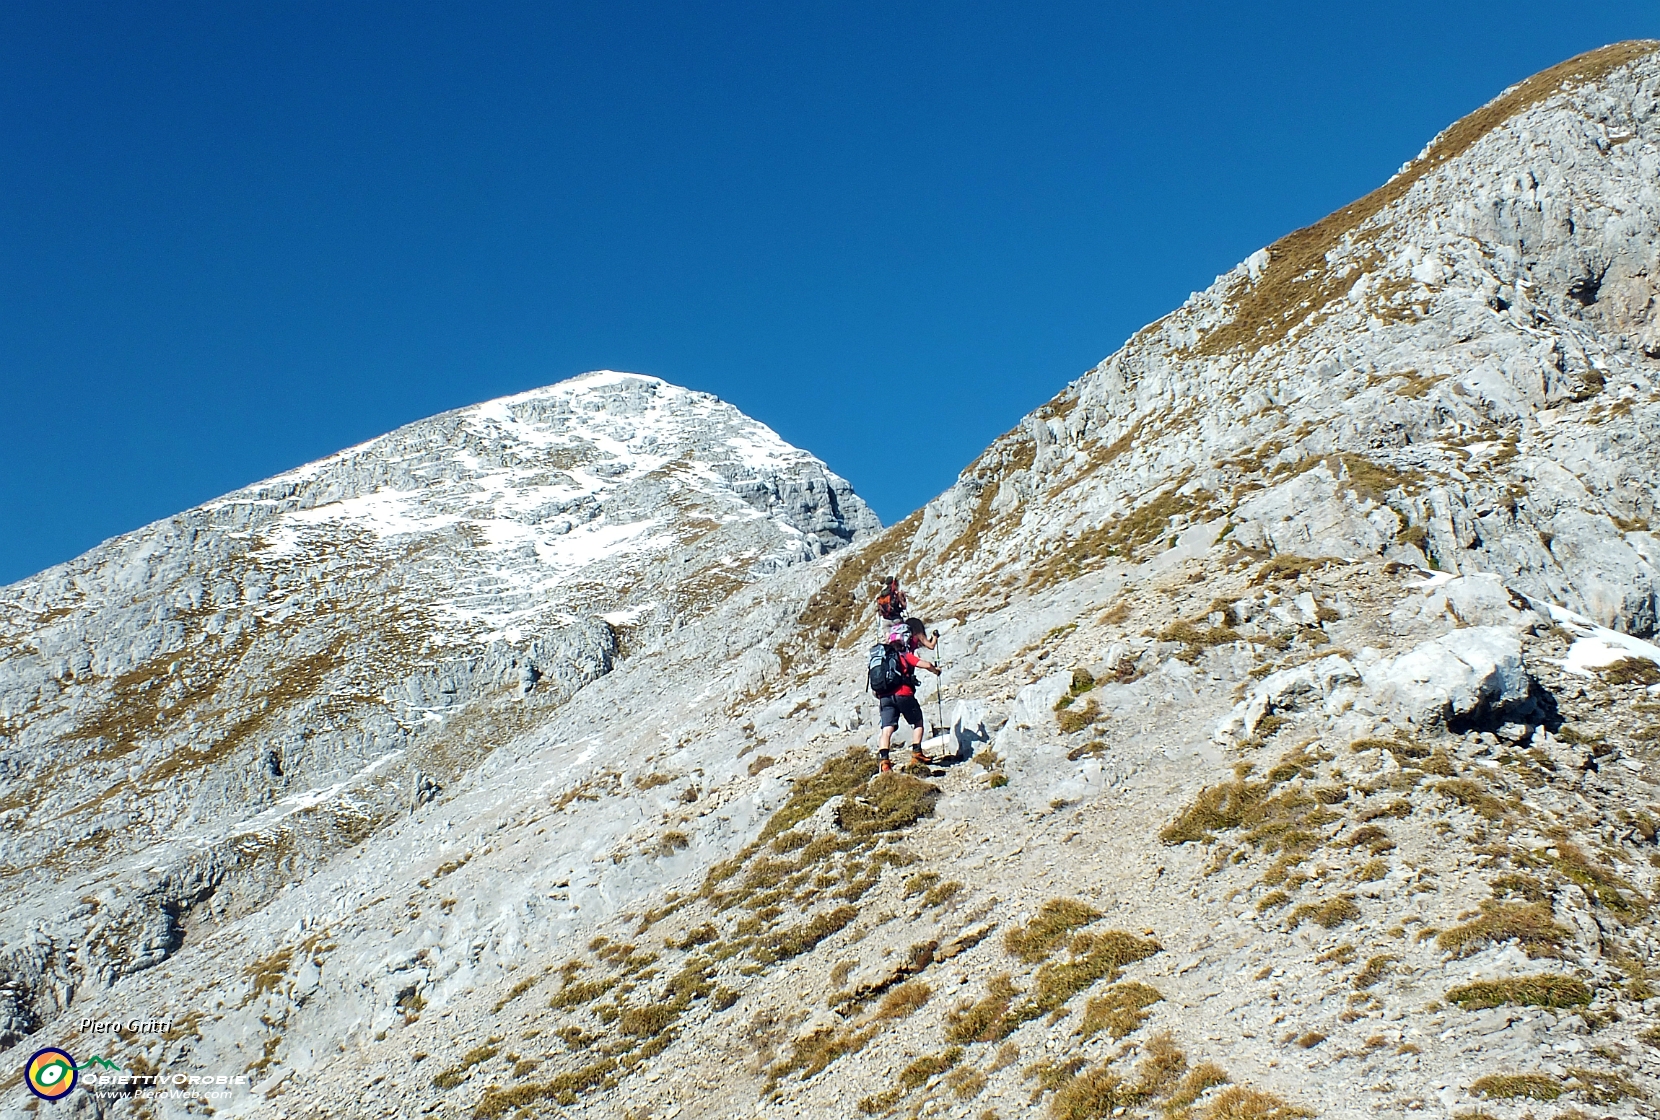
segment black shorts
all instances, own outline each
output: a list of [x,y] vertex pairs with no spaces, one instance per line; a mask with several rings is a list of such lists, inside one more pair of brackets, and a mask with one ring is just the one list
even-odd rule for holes
[[923,728],[924,722],[921,707],[915,695],[895,695],[880,698],[880,726],[884,728],[898,728],[899,718],[903,717],[912,728]]

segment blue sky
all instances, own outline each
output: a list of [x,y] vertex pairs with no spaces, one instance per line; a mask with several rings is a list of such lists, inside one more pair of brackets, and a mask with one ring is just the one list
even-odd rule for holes
[[1136,4],[769,4],[51,3],[0,6],[0,583],[17,580],[129,529],[427,415],[604,367],[646,372],[721,396],[828,461],[891,523],[939,492],[995,435],[1249,252],[1374,188],[1442,127],[1529,73],[1614,39],[1660,36],[1660,11],[1652,3]]

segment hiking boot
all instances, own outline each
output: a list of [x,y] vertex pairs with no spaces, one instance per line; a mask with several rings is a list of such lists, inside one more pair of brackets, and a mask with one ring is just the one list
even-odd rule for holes
[[912,754],[912,764],[919,765],[925,767],[931,765],[931,758],[919,749],[913,749]]
[[892,772],[893,768],[891,761],[886,758],[882,758],[879,763],[879,772],[884,774]]

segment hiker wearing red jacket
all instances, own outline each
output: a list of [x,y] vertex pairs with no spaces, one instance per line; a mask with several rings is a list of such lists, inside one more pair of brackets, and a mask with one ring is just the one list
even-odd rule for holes
[[912,730],[912,763],[927,766],[932,760],[920,750],[924,735],[924,718],[916,693],[917,684],[916,669],[924,669],[938,676],[941,671],[937,665],[919,658],[914,651],[919,648],[933,650],[937,645],[937,635],[929,636],[921,619],[911,618],[904,622],[905,637],[899,640],[905,647],[897,653],[897,659],[903,670],[903,681],[890,692],[878,695],[880,707],[881,736],[878,757],[882,773],[891,771],[890,751],[892,738],[902,716]]

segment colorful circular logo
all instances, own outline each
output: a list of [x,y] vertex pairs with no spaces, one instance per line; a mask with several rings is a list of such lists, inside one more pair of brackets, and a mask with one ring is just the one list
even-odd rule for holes
[[70,1093],[77,1083],[78,1073],[74,1060],[66,1051],[55,1048],[46,1048],[35,1053],[30,1059],[26,1068],[26,1080],[29,1088],[36,1096],[48,1100],[58,1100]]

